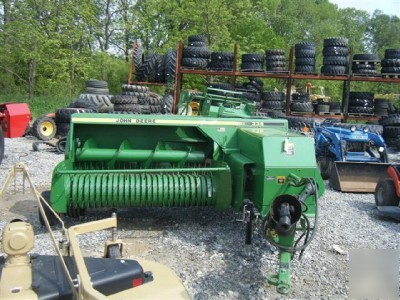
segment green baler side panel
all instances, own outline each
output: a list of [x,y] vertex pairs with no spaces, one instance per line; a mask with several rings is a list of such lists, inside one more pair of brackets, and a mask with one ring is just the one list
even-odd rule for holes
[[[52,193],[52,206],[59,212],[66,212],[67,206],[72,204],[85,207],[122,206],[170,206],[211,205],[218,209],[224,209],[233,205],[237,210],[241,207],[243,198],[249,196],[264,215],[276,194],[292,192],[298,195],[298,189],[290,188],[287,184],[276,186],[267,180],[266,173],[271,172],[272,176],[285,175],[294,172],[298,175],[315,177],[316,161],[304,159],[313,151],[311,140],[302,136],[287,134],[287,120],[257,119],[224,119],[175,116],[80,114],[73,117],[65,160],[56,167],[53,174]],[[286,136],[295,143],[295,158],[282,155],[283,143]],[[104,194],[110,198],[109,202],[103,199]],[[138,201],[136,197],[142,197],[148,200]],[[249,182],[246,188],[243,182]],[[232,183],[235,189],[232,194]],[[211,200],[202,202],[206,198]],[[151,174],[144,176],[139,174]]]

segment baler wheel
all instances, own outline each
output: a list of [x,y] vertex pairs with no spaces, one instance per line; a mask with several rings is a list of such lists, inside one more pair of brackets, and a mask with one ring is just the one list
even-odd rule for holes
[[2,160],[4,156],[4,136],[2,128],[0,126],[0,165],[2,161]]
[[56,125],[53,119],[54,118],[47,117],[46,115],[42,115],[34,122],[32,127],[33,133],[38,139],[45,141],[51,140],[55,135],[56,133]]
[[397,197],[394,183],[393,179],[380,179],[377,184],[375,191],[375,200],[376,206],[398,206],[400,202],[400,198],[398,197]]
[[[56,225],[58,221],[51,210],[47,207],[47,205],[42,203],[42,204],[45,214],[50,226]],[[49,205],[50,203],[50,191],[43,191],[41,194],[41,195]],[[38,209],[38,214],[40,223],[43,227],[45,224],[44,219],[40,211],[40,209]],[[42,202],[43,202],[42,198],[41,201]]]
[[120,245],[111,245],[107,247],[106,258],[111,258],[116,259],[121,258],[121,250],[119,246]]

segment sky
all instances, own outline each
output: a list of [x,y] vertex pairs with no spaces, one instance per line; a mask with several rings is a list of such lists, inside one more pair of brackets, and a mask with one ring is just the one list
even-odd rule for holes
[[381,10],[384,13],[388,15],[395,15],[400,17],[400,0],[329,0],[329,2],[336,4],[341,8],[353,7],[360,10],[364,10],[371,14],[377,9]]

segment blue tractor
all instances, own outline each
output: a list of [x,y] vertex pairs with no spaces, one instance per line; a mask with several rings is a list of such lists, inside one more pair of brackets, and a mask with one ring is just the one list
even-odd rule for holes
[[323,179],[329,179],[331,187],[337,190],[345,192],[374,192],[379,178],[387,177],[388,157],[385,142],[380,134],[370,130],[375,126],[360,124],[342,124],[337,120],[328,119],[319,124],[315,123],[315,144],[317,160]]

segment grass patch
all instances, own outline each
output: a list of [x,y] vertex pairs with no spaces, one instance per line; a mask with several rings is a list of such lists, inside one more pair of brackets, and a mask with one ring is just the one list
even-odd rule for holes
[[11,102],[15,102],[22,103],[24,102],[28,104],[32,114],[33,118],[35,119],[41,115],[47,113],[55,112],[56,109],[63,108],[67,106],[74,98],[69,98],[57,96],[36,96],[31,99],[25,96],[5,95],[0,95],[0,103]]

